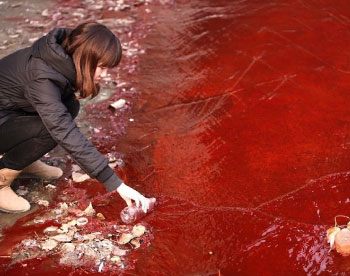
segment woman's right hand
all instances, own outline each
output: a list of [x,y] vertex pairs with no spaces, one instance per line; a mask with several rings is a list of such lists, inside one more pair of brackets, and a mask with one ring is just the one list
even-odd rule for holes
[[132,199],[135,203],[136,207],[142,206],[142,210],[146,213],[148,211],[149,207],[149,199],[145,197],[137,191],[123,183],[117,188],[117,191],[121,197],[125,200],[128,206],[132,206]]

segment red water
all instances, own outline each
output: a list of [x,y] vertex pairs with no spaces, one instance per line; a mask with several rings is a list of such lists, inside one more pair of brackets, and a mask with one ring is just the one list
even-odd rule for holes
[[[137,91],[129,115],[135,122],[129,122],[123,136],[107,122],[103,122],[104,132],[111,134],[111,139],[94,138],[101,151],[109,152],[112,148],[123,154],[126,162],[125,172],[129,184],[149,196],[156,196],[161,204],[145,221],[153,227],[154,239],[149,247],[135,253],[135,268],[126,271],[125,275],[350,275],[350,259],[329,251],[324,232],[333,224],[333,217],[339,214],[350,215],[350,110],[348,106],[350,81],[350,9],[347,1],[329,0],[307,1],[283,1],[182,0],[164,7],[151,7],[152,11],[146,18],[154,21],[147,37],[140,42],[146,52],[138,62],[137,73],[129,77]],[[66,270],[53,266],[47,261],[20,270],[23,275],[33,275],[31,268],[41,275],[66,275]],[[107,215],[117,214],[123,204],[119,201],[102,208]],[[14,269],[5,275],[18,275]],[[89,118],[96,123],[96,116],[92,114]],[[75,274],[84,275],[80,270]]]

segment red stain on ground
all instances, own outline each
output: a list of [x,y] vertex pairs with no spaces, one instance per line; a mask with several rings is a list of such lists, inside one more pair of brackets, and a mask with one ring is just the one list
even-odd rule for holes
[[[350,11],[347,1],[246,1],[236,2],[221,0],[217,1],[179,1],[167,8],[151,7],[155,21],[148,36],[141,42],[146,51],[139,60],[137,74],[130,78],[137,90],[131,111],[123,114],[123,123],[114,117],[109,124],[106,105],[96,105],[88,117],[93,122],[99,122],[103,127],[102,134],[109,133],[109,139],[102,139],[100,134],[93,138],[103,152],[114,150],[123,154],[126,165],[123,172],[127,175],[129,184],[149,196],[156,196],[161,205],[144,220],[153,227],[154,239],[149,247],[131,256],[137,260],[133,271],[126,270],[126,275],[165,275],[343,275],[350,274],[350,259],[329,251],[324,231],[333,224],[333,217],[339,214],[349,215],[350,197],[349,179],[350,155],[350,111],[348,107],[350,78],[349,52],[350,38],[349,31]],[[30,264],[21,270],[28,275],[33,267],[41,273],[64,273],[61,268]],[[103,207],[108,216],[122,209],[120,200]],[[120,127],[131,117],[134,121],[128,123],[123,136]]]

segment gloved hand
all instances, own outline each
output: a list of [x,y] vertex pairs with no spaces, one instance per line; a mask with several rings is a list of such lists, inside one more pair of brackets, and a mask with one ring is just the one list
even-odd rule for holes
[[132,200],[135,201],[136,207],[142,206],[142,210],[146,213],[148,211],[149,207],[150,199],[149,199],[145,197],[137,191],[123,183],[117,188],[117,191],[121,197],[125,200],[128,206],[132,206]]

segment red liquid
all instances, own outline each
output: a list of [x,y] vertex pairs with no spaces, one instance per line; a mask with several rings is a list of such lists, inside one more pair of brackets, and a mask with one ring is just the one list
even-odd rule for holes
[[[151,13],[144,13],[144,21],[137,28],[141,29],[146,22],[155,21],[147,38],[140,42],[146,51],[137,64],[138,74],[122,74],[138,91],[136,99],[130,94],[118,92],[134,101],[132,113],[109,114],[105,103],[91,107],[88,117],[92,122],[103,127],[93,140],[104,153],[113,149],[125,155],[128,183],[147,196],[153,196],[162,201],[162,206],[144,219],[153,227],[154,239],[149,247],[134,253],[131,258],[137,261],[134,269],[126,270],[126,275],[220,275],[296,275],[350,275],[350,259],[329,250],[325,234],[326,229],[333,225],[333,216],[340,214],[349,215],[350,205],[350,107],[350,63],[349,6],[347,1],[234,1],[230,0],[208,1],[177,1],[173,7],[150,6]],[[39,275],[63,275],[67,270],[50,264],[50,258],[24,267],[14,267],[8,270],[6,275],[30,275],[33,271]],[[33,230],[23,228],[20,223],[5,233],[5,241],[0,248],[0,252],[5,252],[16,238]],[[117,200],[99,210],[107,216],[117,216],[122,207],[122,202]],[[126,127],[125,135],[121,136],[123,123],[131,117],[135,120]]]

